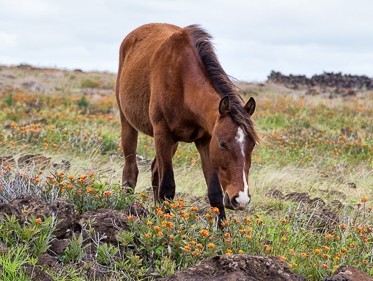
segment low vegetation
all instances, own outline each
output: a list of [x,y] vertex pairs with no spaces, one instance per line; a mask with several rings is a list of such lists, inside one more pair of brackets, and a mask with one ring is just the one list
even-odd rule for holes
[[[222,230],[216,230],[217,210],[210,208],[206,200],[206,189],[196,148],[189,144],[181,144],[174,158],[177,192],[175,202],[167,202],[162,206],[154,206],[150,184],[149,160],[155,155],[152,138],[140,134],[138,149],[140,168],[140,177],[135,193],[125,193],[119,188],[123,159],[119,142],[120,125],[113,90],[108,93],[107,81],[115,81],[112,74],[107,80],[86,74],[79,80],[79,72],[65,75],[70,82],[60,85],[62,92],[45,93],[17,88],[0,88],[0,203],[7,203],[22,195],[39,196],[49,203],[62,199],[73,204],[77,215],[100,209],[128,210],[135,203],[147,212],[137,215],[129,212],[126,218],[128,228],[121,230],[115,244],[105,241],[105,234],[98,235],[88,222],[83,231],[72,234],[64,251],[57,256],[59,269],[38,264],[40,256],[49,251],[58,221],[53,217],[23,215],[26,219],[22,223],[13,216],[0,214],[0,267],[4,280],[32,280],[28,268],[40,267],[55,280],[93,280],[87,273],[91,267],[103,272],[104,280],[150,280],[160,276],[166,276],[206,258],[221,254],[253,254],[278,256],[296,272],[305,276],[310,280],[319,280],[333,272],[339,265],[352,265],[373,276],[373,93],[368,91],[358,92],[355,96],[341,97],[336,94],[331,98],[323,95],[309,96],[300,91],[293,91],[274,85],[239,85],[245,92],[255,96],[258,104],[254,118],[263,139],[254,151],[250,180],[253,202],[246,211],[230,212]],[[35,161],[26,161],[24,155],[32,155]]]

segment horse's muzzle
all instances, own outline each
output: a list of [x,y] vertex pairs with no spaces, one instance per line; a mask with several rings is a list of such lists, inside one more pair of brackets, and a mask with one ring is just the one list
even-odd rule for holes
[[224,205],[227,209],[236,210],[241,210],[245,209],[248,204],[249,204],[249,200],[244,202],[241,201],[239,197],[239,195],[233,196],[231,199],[227,193],[225,193],[224,198]]

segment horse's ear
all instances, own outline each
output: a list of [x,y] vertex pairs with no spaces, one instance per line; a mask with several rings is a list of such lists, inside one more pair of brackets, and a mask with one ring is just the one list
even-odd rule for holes
[[225,116],[226,115],[231,111],[231,107],[230,103],[229,98],[230,97],[226,96],[224,97],[220,100],[219,107],[219,112],[221,116]]
[[250,97],[249,101],[245,104],[244,108],[247,113],[251,116],[254,112],[256,107],[256,103],[254,98],[252,97]]

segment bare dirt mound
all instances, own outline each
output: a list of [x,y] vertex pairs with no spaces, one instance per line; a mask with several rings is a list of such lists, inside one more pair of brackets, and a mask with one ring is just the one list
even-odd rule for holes
[[333,276],[324,278],[323,281],[373,281],[373,277],[370,276],[353,267],[340,266],[335,272]]
[[195,281],[199,280],[212,281],[226,280],[249,281],[265,281],[269,280],[274,281],[295,281],[306,280],[305,277],[292,273],[287,265],[278,258],[274,257],[253,256],[247,255],[223,255],[208,259],[203,261],[195,265],[168,278],[161,279],[161,280],[178,281]]

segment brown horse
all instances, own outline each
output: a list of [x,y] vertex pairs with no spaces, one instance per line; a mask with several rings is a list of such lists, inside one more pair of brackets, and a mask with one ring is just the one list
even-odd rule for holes
[[116,88],[116,96],[120,111],[122,145],[125,158],[122,181],[124,187],[135,187],[138,175],[138,169],[136,161],[136,154],[138,131],[154,137],[156,154],[152,164],[152,183],[156,202],[175,198],[175,185],[172,161],[178,142],[194,142],[200,154],[203,171],[208,188],[208,196],[211,206],[219,208],[220,220],[225,219],[224,206],[230,209],[243,209],[250,201],[248,174],[251,164],[251,153],[259,138],[254,128],[251,116],[255,110],[256,103],[252,97],[245,105],[235,87],[219,63],[210,40],[211,36],[197,25],[182,28],[167,24],[149,24],[140,27],[131,32],[123,41],[120,48],[120,57]]

